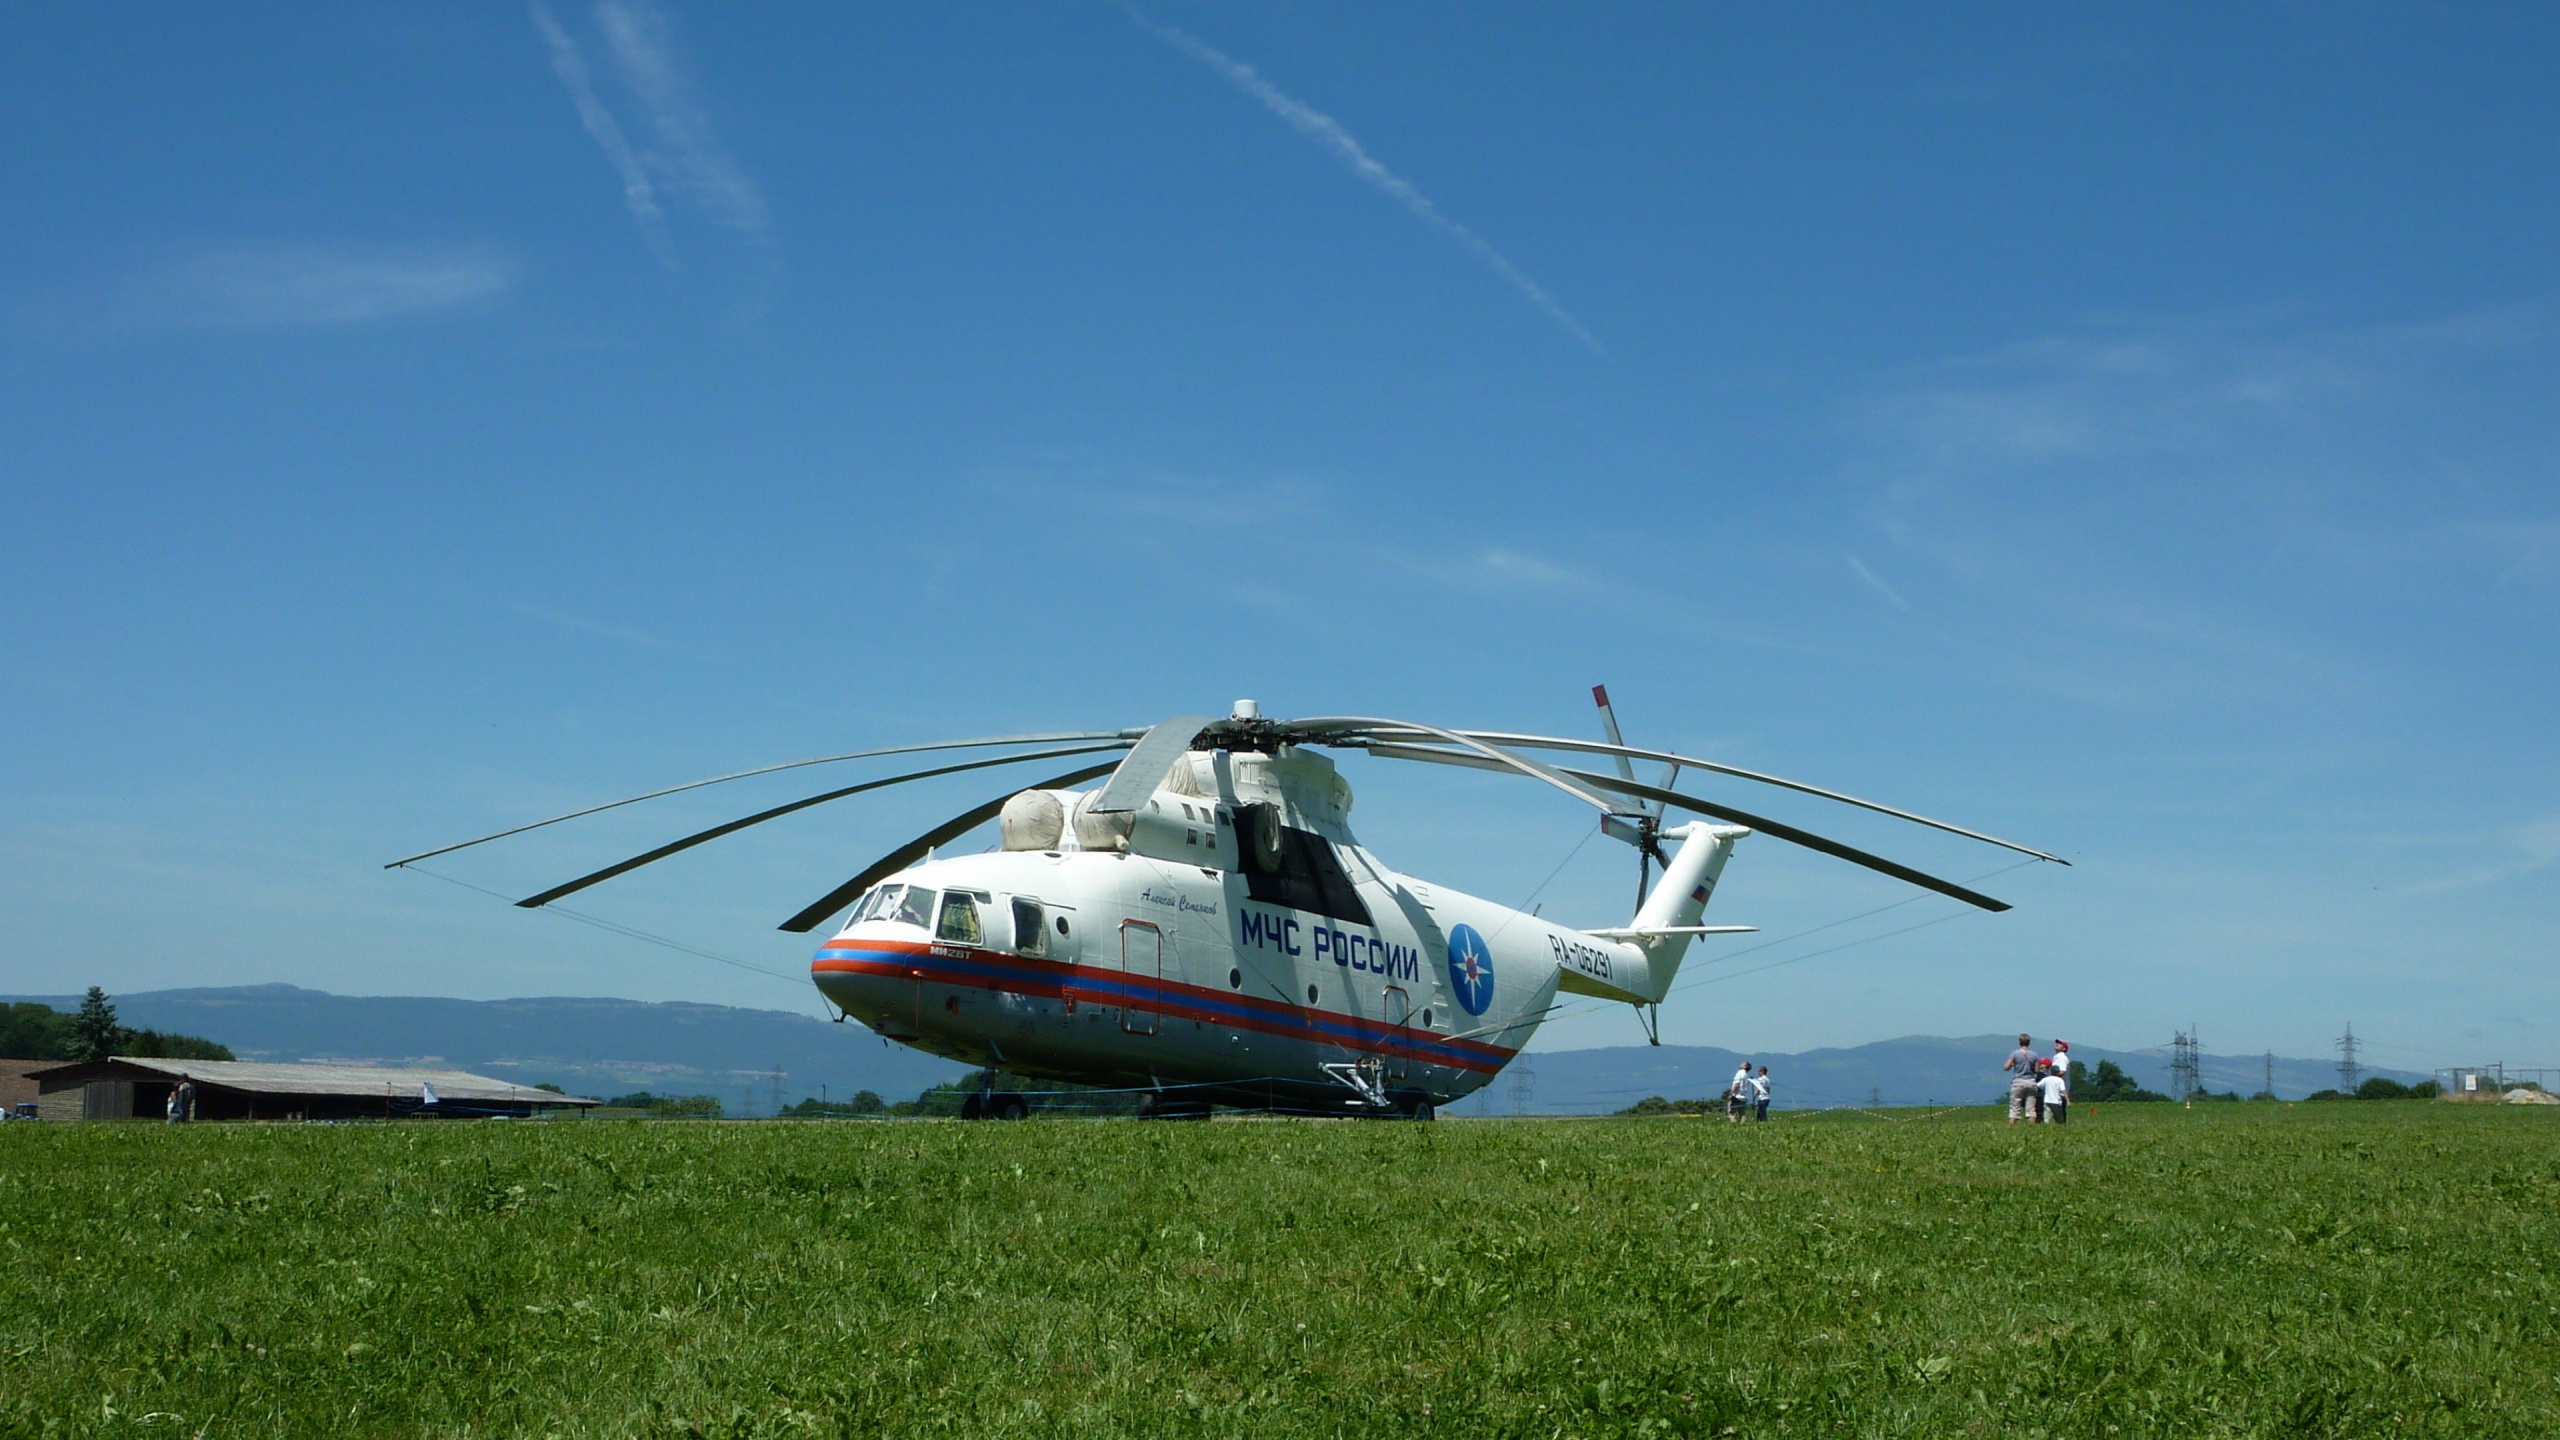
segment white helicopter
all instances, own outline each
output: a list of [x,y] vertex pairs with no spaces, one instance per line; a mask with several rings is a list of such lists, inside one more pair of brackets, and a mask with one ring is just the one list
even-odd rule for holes
[[[1625,746],[1604,687],[1595,687],[1606,743],[1352,717],[1274,720],[1240,699],[1229,716],[1179,715],[1151,727],[991,737],[854,752],[721,776],[580,810],[392,862],[388,869],[642,800],[776,771],[892,754],[999,748],[1012,752],[846,786],[704,830],[516,902],[536,908],[704,842],[829,801],[917,779],[1032,761],[1114,754],[970,809],[889,854],[779,926],[803,934],[844,915],[812,960],[812,981],[832,1006],[890,1040],[996,1072],[1140,1091],[1141,1114],[1204,1118],[1214,1106],[1423,1119],[1498,1075],[1567,993],[1627,1003],[1643,1018],[1664,999],[1694,938],[1755,929],[1700,921],[1736,843],[1756,830],[1990,910],[2011,908],[1994,898],[1826,838],[1673,789],[1683,768],[1781,786],[2066,865],[2058,856],[1853,796],[1701,759]],[[1626,926],[1582,931],[1400,873],[1381,863],[1350,831],[1351,788],[1317,747],[1512,773],[1547,783],[1597,808],[1604,832],[1639,849],[1638,910]],[[1031,1111],[1024,1095],[991,1089],[966,1097],[964,1118],[1020,1119]],[[932,851],[995,818],[1001,845],[990,853],[934,858]],[[1532,760],[1529,751],[1609,756],[1614,774]],[[1664,766],[1657,784],[1636,781],[1635,761]],[[1675,809],[1707,818],[1667,825]],[[1065,788],[1108,775],[1099,790]]]

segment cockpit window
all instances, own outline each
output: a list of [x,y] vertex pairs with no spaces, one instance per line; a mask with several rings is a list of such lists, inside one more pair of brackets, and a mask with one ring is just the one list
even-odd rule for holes
[[870,919],[887,904],[893,903],[895,893],[904,887],[891,885],[875,887],[864,895],[853,909],[846,922],[847,928]]
[[1039,956],[1046,954],[1046,944],[1043,908],[1037,900],[1015,896],[1010,902],[1016,948],[1022,955]]
[[906,888],[893,916],[896,921],[922,928],[931,929],[935,892],[923,887],[910,886]]
[[981,943],[983,937],[976,901],[965,892],[945,892],[936,939],[974,945]]

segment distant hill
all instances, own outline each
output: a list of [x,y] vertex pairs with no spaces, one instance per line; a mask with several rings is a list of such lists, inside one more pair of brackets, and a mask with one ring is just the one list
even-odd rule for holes
[[[482,1001],[427,997],[351,997],[279,984],[130,993],[112,997],[124,1025],[207,1036],[229,1046],[244,1060],[444,1064],[526,1084],[553,1082],[574,1093],[603,1096],[644,1088],[661,1093],[711,1093],[732,1113],[770,1113],[773,1069],[781,1067],[784,1103],[822,1092],[840,1098],[865,1088],[894,1101],[965,1073],[967,1068],[885,1042],[857,1023],[833,1024],[802,1014],[691,1003],[657,1003],[608,998],[534,998]],[[74,1009],[78,997],[13,997]]]
[[[1999,1067],[2015,1043],[2013,1034],[1959,1038],[1912,1036],[1848,1048],[1819,1049],[1798,1054],[1756,1052],[1751,1059],[1771,1069],[1774,1109],[1861,1105],[1975,1104],[2005,1098],[2006,1080]],[[1628,1046],[1530,1054],[1477,1094],[1448,1109],[1452,1115],[1515,1114],[1524,1064],[1529,1113],[1606,1113],[1656,1094],[1672,1100],[1720,1095],[1742,1055],[1718,1047]],[[2200,1075],[2208,1090],[2249,1095],[2264,1087],[2263,1056],[2200,1056]],[[2169,1058],[2164,1052],[2111,1050],[2074,1044],[2073,1055],[2086,1066],[2112,1059],[2145,1087],[2165,1092],[2169,1087]],[[2275,1094],[2292,1100],[2338,1083],[2333,1062],[2278,1057],[2274,1062]],[[2409,1082],[2428,1078],[2423,1074],[2369,1067],[2363,1073]]]
[[[833,1024],[792,1012],[604,998],[535,998],[481,1001],[426,997],[349,997],[279,984],[132,993],[113,997],[124,1025],[207,1037],[229,1046],[244,1060],[443,1064],[529,1084],[552,1082],[578,1094],[608,1096],[634,1089],[716,1095],[730,1114],[771,1112],[773,1069],[783,1070],[782,1101],[870,1089],[894,1101],[967,1073],[965,1067],[884,1042],[857,1023]],[[1776,1106],[1794,1108],[1868,1104],[1873,1094],[1889,1105],[1984,1103],[2006,1093],[1999,1066],[2014,1037],[1993,1035],[1960,1038],[1914,1036],[1853,1047],[1753,1056],[1771,1066]],[[1525,1065],[1532,1114],[1587,1114],[1619,1110],[1649,1095],[1693,1099],[1719,1094],[1741,1056],[1719,1047],[1627,1046],[1532,1054],[1476,1095],[1450,1108],[1451,1115],[1513,1114]],[[2201,1061],[2207,1088],[2249,1095],[2262,1087],[2261,1057],[2208,1056]],[[2288,1099],[2337,1084],[2332,1062],[2278,1058],[2275,1090]],[[2112,1058],[2150,1089],[2168,1089],[2166,1053],[2075,1048],[2084,1064]],[[78,997],[2,997],[76,1008]],[[2365,1073],[2411,1082],[2425,1076],[2373,1067]]]

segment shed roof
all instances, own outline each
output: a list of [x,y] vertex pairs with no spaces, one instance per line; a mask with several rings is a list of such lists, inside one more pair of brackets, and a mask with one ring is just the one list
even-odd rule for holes
[[123,1073],[129,1078],[175,1079],[184,1074],[199,1084],[258,1094],[416,1097],[430,1084],[440,1100],[594,1106],[595,1099],[566,1096],[458,1070],[339,1065],[167,1059],[119,1056],[104,1061],[76,1062],[33,1072],[34,1079],[74,1078],[72,1072],[87,1070],[102,1076]]

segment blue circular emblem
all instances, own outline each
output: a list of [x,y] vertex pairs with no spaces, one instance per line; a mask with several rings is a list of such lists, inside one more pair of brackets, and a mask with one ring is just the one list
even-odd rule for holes
[[1481,1016],[1488,1007],[1494,992],[1495,976],[1489,948],[1479,933],[1469,925],[1459,924],[1451,931],[1447,948],[1447,967],[1456,1001],[1471,1016]]

